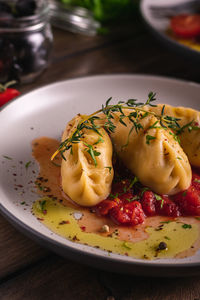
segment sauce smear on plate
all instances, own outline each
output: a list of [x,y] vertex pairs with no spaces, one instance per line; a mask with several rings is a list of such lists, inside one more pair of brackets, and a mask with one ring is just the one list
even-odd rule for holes
[[129,226],[117,225],[110,219],[106,217],[97,215],[94,209],[85,208],[78,206],[70,201],[63,193],[60,186],[60,166],[61,160],[58,156],[54,162],[50,161],[51,156],[59,146],[59,141],[44,137],[33,140],[33,155],[40,165],[40,173],[36,180],[38,191],[41,197],[33,204],[32,212],[44,225],[54,232],[72,241],[98,248],[111,252],[138,258],[145,259],[167,258],[178,257],[182,258],[193,255],[199,249],[200,245],[199,229],[200,225],[198,218],[192,217],[179,217],[173,218],[166,216],[152,216],[145,219],[143,223],[135,226]]

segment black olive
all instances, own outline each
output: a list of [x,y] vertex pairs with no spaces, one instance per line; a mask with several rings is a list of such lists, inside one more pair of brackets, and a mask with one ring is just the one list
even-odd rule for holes
[[12,12],[10,5],[4,2],[0,2],[0,16],[6,14],[11,14]]
[[158,246],[158,249],[156,250],[163,250],[167,249],[167,244],[164,242],[160,242]]
[[35,0],[18,0],[15,7],[16,14],[15,12],[16,17],[23,17],[27,16],[34,15],[35,11],[37,7],[36,2]]
[[[0,37],[0,82],[3,83],[13,80],[15,80],[18,82],[30,82],[35,78],[46,68],[49,56],[51,52],[52,40],[52,36],[50,26],[49,24],[45,24],[40,30],[32,31],[26,30],[25,26],[24,31],[18,32],[15,29],[14,24],[18,24],[17,20],[13,18],[10,13],[11,18],[1,18],[1,10],[0,12],[0,28],[5,28],[9,27],[13,28],[13,32],[6,33],[2,33]],[[19,14],[13,17],[21,16],[25,16],[23,13],[23,9],[26,10],[26,16],[34,14],[37,5],[35,0],[18,0],[16,3],[16,9],[13,10],[13,13]],[[43,20],[38,19],[38,22],[43,22]],[[0,1],[0,11],[1,9],[1,0]],[[15,23],[10,22],[12,21]]]

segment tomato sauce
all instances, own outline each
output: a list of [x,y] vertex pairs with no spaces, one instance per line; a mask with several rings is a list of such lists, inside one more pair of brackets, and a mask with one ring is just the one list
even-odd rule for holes
[[[183,191],[173,196],[161,195],[156,194],[147,187],[145,187],[134,178],[132,182],[128,179],[124,178],[113,184],[111,193],[108,198],[100,203],[94,208],[96,213],[102,216],[106,216],[112,219],[116,224],[123,225],[137,225],[143,223],[145,218],[149,216],[166,216],[174,218],[181,216],[200,216],[200,170],[193,170],[192,182],[188,190]],[[129,170],[125,170],[126,174]],[[133,181],[136,181],[133,186]],[[132,174],[129,178],[133,177]]]

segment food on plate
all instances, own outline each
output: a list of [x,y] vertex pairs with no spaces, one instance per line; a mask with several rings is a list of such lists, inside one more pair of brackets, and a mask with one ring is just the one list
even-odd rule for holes
[[[167,196],[174,195],[186,190],[190,187],[191,183],[192,175],[191,167],[188,158],[180,144],[180,136],[186,149],[191,155],[191,160],[198,160],[199,142],[198,135],[196,141],[192,142],[188,142],[188,137],[196,135],[192,132],[199,134],[199,124],[198,122],[199,112],[191,109],[173,108],[169,106],[161,105],[158,106],[153,104],[155,100],[155,94],[149,93],[146,103],[137,103],[136,100],[131,99],[126,102],[119,102],[114,105],[110,104],[111,98],[107,101],[105,106],[100,110],[88,116],[83,116],[79,115],[69,122],[63,134],[62,142],[57,150],[52,157],[52,159],[60,152],[62,156],[61,173],[63,190],[75,203],[85,206],[93,206],[99,203],[109,195],[113,177],[112,154],[111,140],[118,158],[136,179],[141,184],[147,187],[151,192]],[[124,209],[134,215],[137,220],[134,224],[142,223],[144,218],[141,202],[129,201],[131,204],[124,203]],[[106,212],[115,210],[119,205],[110,200]],[[127,180],[122,184],[125,189],[130,192],[129,183],[133,189],[135,186]],[[122,193],[121,189],[119,184],[116,188],[118,194]],[[122,223],[132,223],[133,219],[127,221]],[[142,197],[136,192],[137,196],[141,200]],[[188,150],[191,143],[192,149]],[[180,118],[180,114],[184,117]],[[199,166],[196,162],[195,166]],[[164,113],[169,112],[169,115]]]
[[[61,165],[62,190],[74,201],[79,204],[85,206],[93,206],[107,198],[110,193],[113,178],[112,155],[112,143],[107,133],[103,128],[99,128],[98,132],[94,131],[90,129],[84,128],[81,133],[82,135],[80,142],[73,144],[69,151],[65,151],[63,154],[63,158]],[[62,142],[70,138],[80,122],[84,120],[84,116],[78,116],[69,122],[62,136]]]
[[145,112],[141,114],[136,118],[140,119],[140,126],[143,126],[139,131],[134,130],[129,134],[134,125],[130,120],[124,120],[125,126],[120,121],[120,114],[118,113],[115,117],[114,123],[116,127],[115,131],[110,135],[117,154],[126,166],[139,180],[143,185],[148,187],[156,193],[170,195],[175,194],[186,189],[190,186],[192,173],[191,172],[191,168],[187,157],[177,140],[175,140],[171,130],[162,127],[157,118],[153,115],[144,116]]
[[[67,125],[62,136],[61,145],[58,141],[48,138],[39,138],[33,142],[33,154],[40,165],[40,173],[35,182],[42,197],[33,204],[33,212],[37,218],[53,231],[76,242],[85,243],[91,246],[118,253],[146,259],[152,259],[164,257],[185,257],[194,254],[200,247],[199,225],[200,207],[200,178],[199,169],[192,169],[190,163],[198,168],[199,116],[199,112],[191,109],[183,108],[174,108],[168,105],[154,105],[155,94],[151,92],[144,103],[139,103],[133,98],[125,102],[120,100],[117,104],[112,104],[109,98],[101,109],[89,115],[77,115]],[[193,143],[194,136],[197,141]],[[192,149],[188,150],[191,144]]]
[[177,133],[180,140],[181,146],[188,157],[189,160],[192,166],[196,167],[200,167],[200,112],[190,108],[180,107],[174,107],[170,105],[167,105],[159,104],[155,107],[148,107],[147,109],[161,115],[162,110],[164,107],[164,111],[166,115],[179,119],[179,121],[180,129],[177,129]]
[[176,40],[182,44],[191,48],[195,50],[200,51],[200,14],[188,15],[190,14],[181,14],[183,15],[178,15],[171,18],[170,23],[170,28],[169,35]]

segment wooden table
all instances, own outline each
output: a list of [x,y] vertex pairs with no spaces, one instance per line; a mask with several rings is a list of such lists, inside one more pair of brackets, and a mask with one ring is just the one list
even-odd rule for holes
[[[174,300],[194,300],[200,299],[200,277],[172,279],[156,278],[139,278],[131,276],[117,275],[99,270],[64,259],[49,251],[40,247],[37,243],[33,242],[20,233],[1,216],[0,217],[0,300],[36,300],[41,299],[98,300],[128,300],[132,299],[137,300]],[[190,60],[170,51],[155,40],[148,32],[139,18],[135,17],[131,23],[115,28],[114,32],[108,36],[87,37],[66,32],[54,28],[54,48],[51,62],[47,70],[34,83],[21,87],[21,92],[27,92],[46,84],[61,80],[77,77],[98,74],[125,73],[136,73],[161,75],[182,78],[200,83],[200,69],[198,64],[191,64]]]

